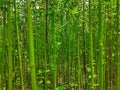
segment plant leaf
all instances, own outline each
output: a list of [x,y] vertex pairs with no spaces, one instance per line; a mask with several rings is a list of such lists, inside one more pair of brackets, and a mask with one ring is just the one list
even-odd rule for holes
[[1,6],[6,4],[6,0],[0,0],[0,6]]
[[55,89],[58,90],[63,90],[63,86],[59,86]]
[[43,88],[42,87],[38,87],[37,90],[43,90]]

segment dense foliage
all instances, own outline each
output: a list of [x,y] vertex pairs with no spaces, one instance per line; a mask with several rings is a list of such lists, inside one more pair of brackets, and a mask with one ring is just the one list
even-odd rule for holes
[[0,90],[120,90],[120,29],[119,25],[120,9],[119,11],[120,1],[118,0],[0,0]]

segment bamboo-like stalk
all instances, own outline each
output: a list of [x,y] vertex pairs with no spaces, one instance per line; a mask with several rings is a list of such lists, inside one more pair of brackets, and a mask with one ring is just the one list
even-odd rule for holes
[[0,89],[3,90],[4,86],[3,88],[4,83],[2,83],[6,80],[2,79],[5,77],[4,69],[5,65],[5,53],[6,41],[6,37],[5,33],[6,29],[6,13],[5,6],[2,8],[4,8],[2,14],[3,12],[3,18],[2,22],[3,28],[3,32],[2,30],[0,36],[1,34],[1,43],[0,41],[1,45],[2,48],[0,49],[2,49],[1,52],[0,59],[1,57],[0,71],[1,78],[0,81],[1,79],[0,84]]
[[99,71],[98,75],[99,77],[99,90],[103,90],[103,27],[102,23],[103,25],[102,21],[103,17],[102,19],[102,0],[98,0],[99,4],[98,3],[99,12],[98,16],[99,22],[99,59],[98,63],[99,67],[98,65]]
[[[7,49],[5,48],[7,46],[7,41],[5,40],[4,39],[8,38],[6,37],[6,31],[7,31],[6,25],[8,25],[6,24],[7,18],[6,16],[7,16],[6,9],[4,8],[4,17],[3,18],[4,18],[3,26],[4,25],[4,31],[3,31],[3,45],[4,47],[3,47],[3,51],[2,54],[3,54],[3,59],[5,60],[4,62],[4,66],[5,66],[5,62],[6,62],[5,56],[6,56],[6,51]],[[6,80],[6,72],[4,73],[5,80],[4,81]],[[7,85],[7,82],[5,82],[5,85]],[[5,86],[5,90],[7,86]],[[6,6],[5,6],[6,7]]]
[[[3,52],[3,48],[0,48],[0,58],[1,58],[1,63],[0,64],[1,67],[0,67],[0,90],[2,90],[2,75],[3,75],[3,65],[5,64],[3,62],[4,60],[3,60],[3,57],[2,57],[3,55],[1,54]],[[2,39],[3,39],[2,35],[1,34],[2,32],[0,32],[0,43],[3,43]],[[0,44],[0,47],[1,47],[1,46],[4,47],[4,46],[2,46],[2,44]],[[4,22],[2,20],[0,20],[1,22]],[[2,25],[2,27],[5,25]],[[2,23],[3,24],[3,23]]]
[[[70,42],[71,30],[68,30],[67,28],[67,43],[68,41],[67,47],[68,51],[67,49],[67,54],[68,66],[68,85],[69,83],[68,88],[70,90],[71,86],[70,88],[71,78],[71,74],[70,76],[71,70],[71,60],[70,62],[71,56],[71,51],[70,53],[71,47],[70,48],[71,43]],[[68,16],[66,18],[68,21]]]
[[[105,71],[104,75],[105,73],[104,79],[105,83],[104,86],[106,90],[108,90],[110,86],[109,80],[110,81],[109,79],[110,75],[110,71],[109,67],[110,69],[109,61],[110,61],[108,56],[109,54],[109,47],[108,47],[110,42],[109,42],[108,38],[109,39],[108,37],[110,37],[108,33],[109,30],[106,28],[108,27],[106,27],[105,32],[105,51],[106,49],[105,54],[105,62],[106,62],[105,66],[105,70],[104,73]],[[108,9],[109,9],[108,6],[109,8],[109,4],[107,4],[105,5],[107,10],[106,9],[106,13],[108,13],[108,17],[106,14],[106,18],[108,18],[109,14],[110,13]],[[108,22],[106,22],[105,26],[107,26],[108,26]],[[106,75],[106,73],[107,73],[107,74]]]
[[77,56],[78,68],[77,72],[78,78],[77,77],[78,83],[78,90],[82,89],[80,88],[81,84],[80,80],[81,74],[81,64],[80,59],[81,61],[80,56],[80,43],[79,30],[77,33],[77,40],[78,38],[77,45]]
[[3,86],[2,88],[2,75],[0,73],[0,90],[2,90]]
[[[78,67],[77,73],[78,77],[77,75],[78,85],[78,90],[81,90],[82,83],[81,82],[81,78],[82,74],[81,69],[81,50],[80,46],[81,48],[80,43],[80,29],[79,28],[81,27],[77,26],[77,34],[76,32],[77,38],[77,53],[76,51],[77,55],[77,59]],[[80,21],[80,2],[77,4],[79,5],[78,7],[79,13],[78,14],[78,18]],[[79,25],[79,22],[78,23]]]
[[21,80],[21,84],[22,90],[24,90],[24,86],[23,77],[23,71],[22,68],[23,70],[22,66],[23,68],[22,64],[22,60],[21,51],[20,42],[20,38],[18,37],[20,37],[19,33],[18,22],[18,13],[17,8],[16,1],[14,0],[14,4],[15,12],[15,26],[17,33],[17,39],[18,53],[19,58],[20,68]]
[[31,80],[32,90],[37,90],[36,79],[35,66],[34,52],[34,45],[33,34],[32,23],[32,19],[31,6],[31,1],[30,0],[26,0],[27,12],[27,19],[28,33],[29,47],[29,52],[30,66]]
[[117,36],[117,48],[116,46],[117,50],[117,90],[120,90],[120,50],[119,45],[120,41],[119,38],[120,40],[119,33],[120,32],[119,25],[119,6],[120,8],[119,3],[120,1],[118,0],[116,2],[116,9],[117,13],[116,18],[116,22]]
[[[63,74],[61,78],[62,78],[62,82],[61,83],[62,85],[66,83],[63,81],[65,81],[64,77],[65,75],[65,71],[66,73],[64,66],[64,62],[65,62],[63,58],[63,52],[64,52],[62,48],[61,47],[61,51],[60,56],[62,60],[62,64],[63,63],[61,66],[60,71],[61,69],[61,74]],[[64,25],[63,24],[63,19],[64,21],[63,17],[63,13],[62,12],[60,15],[60,26]],[[61,38],[61,43],[63,43],[64,37],[64,33],[60,32]],[[62,9],[64,5],[65,4],[61,5],[61,13],[62,11]],[[63,28],[60,29],[63,30]],[[64,45],[63,44],[63,46],[64,46]],[[59,58],[59,60],[60,60],[60,59]]]
[[49,4],[48,0],[46,0],[46,25],[45,29],[46,27],[45,34],[45,44],[44,42],[45,47],[44,51],[45,55],[44,66],[45,67],[44,70],[44,80],[45,86],[44,84],[44,89],[47,90],[47,73],[46,72],[47,68],[48,54],[48,25],[49,27],[48,20],[48,5],[49,7],[48,2]]
[[82,7],[83,9],[82,14],[83,18],[82,16],[83,21],[82,23],[82,27],[83,41],[82,43],[83,47],[82,56],[83,54],[82,58],[83,56],[83,66],[84,72],[83,70],[84,74],[84,78],[85,82],[84,81],[83,88],[86,89],[87,87],[87,83],[86,78],[87,78],[86,65],[86,50],[85,49],[86,47],[85,38],[86,40],[85,35],[85,0],[82,0],[82,5],[83,3]]
[[54,17],[55,19],[54,8],[54,2],[56,1],[53,0],[52,6],[53,10],[51,20],[51,25],[52,33],[52,37],[53,43],[52,41],[53,46],[52,44],[53,47],[52,52],[52,59],[53,61],[52,60],[54,70],[53,71],[53,90],[56,90],[56,75],[57,71],[56,66],[56,37],[55,26],[55,22]]
[[12,27],[11,14],[11,4],[10,6],[11,0],[7,0],[7,31],[8,35],[7,33],[8,45],[8,90],[13,90],[13,84],[12,79],[13,81],[13,76],[12,69],[13,71],[12,58]]
[[89,24],[90,38],[90,59],[91,73],[91,90],[94,90],[94,69],[93,62],[94,64],[93,57],[93,36],[92,25],[91,27],[92,23],[91,21],[92,21],[91,15],[92,17],[91,12],[91,2],[92,4],[91,0],[89,0]]
[[[78,25],[77,28],[77,34],[76,32],[77,37],[76,35],[77,40],[76,45],[77,43],[77,48],[76,46],[77,52],[76,50],[77,58],[78,68],[77,72],[77,76],[78,90],[82,89],[80,88],[81,84],[81,80],[80,82],[81,78],[80,79],[81,75],[81,64],[80,59],[81,61],[80,54],[81,56],[80,49],[81,51],[80,46],[80,36],[79,38],[80,34],[80,31]],[[77,4],[79,5],[78,8],[79,11],[78,16],[79,21],[80,19],[80,3]],[[78,24],[79,24],[79,23],[78,22]]]

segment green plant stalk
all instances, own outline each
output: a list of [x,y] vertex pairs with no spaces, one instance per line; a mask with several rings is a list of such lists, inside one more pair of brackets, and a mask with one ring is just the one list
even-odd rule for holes
[[17,5],[16,7],[16,1],[14,0],[15,14],[15,24],[16,28],[15,26],[17,33],[17,38],[18,52],[19,60],[20,66],[21,80],[21,84],[22,90],[24,90],[24,84],[23,79],[23,75],[22,66],[23,68],[22,63],[21,52],[20,41],[19,34],[18,21],[16,20],[18,20],[17,16],[18,18],[17,7],[16,9]]
[[0,90],[2,90],[3,86],[2,88],[2,75],[0,73]]
[[[68,81],[69,85],[68,89],[70,90],[71,86],[70,88],[71,79],[70,78],[71,74],[70,76],[71,68],[71,64],[70,60],[71,56],[70,57],[71,54],[70,49],[71,51],[70,44],[70,40],[71,32],[70,34],[71,30],[69,32],[68,28],[67,31],[68,35],[67,33],[68,37],[67,35],[68,40],[67,38],[68,42],[68,53],[67,51],[68,55],[67,53],[68,57],[67,55],[68,59]],[[67,19],[68,19],[68,18],[67,17]]]
[[84,76],[85,83],[83,85],[83,89],[87,89],[88,87],[87,86],[86,77],[87,79],[86,66],[86,54],[85,56],[86,52],[86,49],[85,51],[86,46],[85,39],[86,41],[85,34],[85,0],[82,0],[83,4],[82,6],[83,10],[82,14],[83,18],[81,19],[83,19],[82,26],[82,32],[83,36],[82,37],[83,39],[82,44],[83,42],[82,46],[83,44],[83,49],[82,53],[83,57],[83,64],[84,72],[85,78]]
[[[109,65],[109,57],[106,56],[109,55],[109,49],[108,49],[108,46],[109,46],[109,40],[108,40],[109,39],[108,37],[110,37],[108,33],[109,30],[107,28],[108,28],[108,22],[106,22],[105,26],[107,26],[105,30],[105,43],[107,44],[105,46],[106,47],[106,52],[105,52],[106,54],[105,54],[106,58],[105,58],[105,62],[108,62],[105,64],[105,68],[106,70],[104,72],[108,74],[104,76],[106,76],[104,81],[105,81],[105,85],[104,84],[105,88],[107,90],[109,89],[110,85],[109,81],[111,81],[109,79],[110,78],[110,69],[109,68],[110,68],[110,65]],[[109,8],[106,8],[107,10],[106,13],[108,13],[108,16],[109,16],[110,12],[109,12]],[[109,4],[106,5],[106,7],[109,7]],[[106,16],[106,18],[109,18]],[[108,49],[108,50],[107,49]]]
[[119,38],[120,40],[119,33],[120,32],[119,25],[119,0],[117,0],[116,3],[116,9],[117,13],[116,18],[117,19],[116,22],[117,36],[117,61],[118,59],[117,64],[117,90],[120,90],[120,50],[119,45],[120,41]]
[[[63,68],[64,68],[63,74],[64,73],[63,82],[64,82],[64,85],[67,85],[67,83],[69,84],[69,74],[68,73],[69,71],[68,71],[68,65],[69,63],[68,63],[68,43],[69,43],[68,38],[67,38],[67,31],[66,30],[67,30],[67,25],[66,25],[63,27],[63,32],[62,32],[62,35],[63,37],[62,37],[63,46],[62,49],[63,50],[62,53],[65,53],[61,55],[64,55],[65,58],[63,59],[64,60]],[[66,11],[64,11],[64,14],[66,14],[66,15],[62,15],[62,17],[61,18],[64,18],[61,23],[63,26],[64,22],[67,22],[67,18],[68,16],[67,15],[69,14]],[[64,0],[64,4],[63,5],[64,8],[66,5],[67,0]],[[68,79],[66,78],[66,75],[68,76]],[[68,88],[67,86],[66,88]],[[66,43],[67,40],[67,43]],[[65,31],[64,30],[65,30]],[[65,55],[64,54],[65,54]],[[67,79],[67,80],[66,79]]]
[[45,85],[44,86],[44,90],[47,90],[47,72],[46,74],[47,66],[47,61],[48,59],[47,54],[48,56],[47,51],[47,43],[45,42],[44,44],[46,48],[44,48],[44,53],[45,57],[44,60],[45,58],[44,63],[44,68],[45,66],[44,71],[44,81]]
[[[105,76],[105,81],[104,79],[105,83],[105,89],[108,90],[109,84],[109,62],[108,64],[109,60],[107,56],[109,51],[108,49],[107,51],[108,45],[108,41],[109,43],[108,38],[108,33],[107,35],[108,31],[109,30],[105,29],[105,44],[106,42],[105,46],[105,50],[106,50],[105,54],[106,58],[105,56],[105,62],[107,62],[105,65],[105,69],[107,70],[103,71],[108,74],[106,75]],[[104,24],[107,25],[107,24],[108,23]],[[107,12],[106,11],[106,13],[107,13]],[[106,18],[107,18],[107,17],[106,16]]]
[[[66,50],[66,54],[67,56],[66,61],[68,64],[67,63],[68,67],[66,67],[66,71],[67,69],[66,73],[67,71],[68,75],[67,73],[68,77],[68,90],[72,89],[71,88],[70,83],[71,85],[71,74],[70,76],[71,70],[71,60],[70,62],[71,56],[71,51],[70,53],[71,49],[71,42],[70,44],[71,40],[70,42],[71,34],[71,29],[67,27],[69,26],[67,24],[66,27],[63,29],[66,29],[65,34],[66,32],[66,41],[67,39],[66,47],[67,45]],[[65,21],[68,21],[69,19],[69,15],[67,10],[66,12]],[[64,2],[67,3],[67,1]]]
[[7,14],[7,23],[8,21],[7,27],[7,31],[8,35],[7,33],[8,38],[7,36],[8,40],[8,90],[13,90],[13,81],[12,83],[13,79],[13,73],[12,72],[13,68],[12,65],[13,67],[12,62],[12,28],[11,15],[11,8],[10,4],[11,0],[7,0],[7,4],[8,2],[7,7],[7,11],[8,9]]
[[[27,72],[28,74],[27,67],[28,69],[27,64],[27,60],[26,59],[28,58],[24,57],[28,55],[28,53],[20,53],[22,54],[22,58],[26,61],[23,62],[24,68],[23,66],[24,79],[24,89],[26,90],[27,86]],[[26,31],[26,25],[25,23],[23,30],[22,35],[21,33],[22,38],[21,42],[22,40],[22,44],[21,51],[26,52],[24,51],[28,51],[28,45],[26,41],[25,43],[25,41],[29,40],[24,37],[28,37]],[[18,14],[19,16],[19,11]]]
[[56,66],[56,36],[55,27],[55,23],[54,16],[55,18],[54,11],[54,0],[53,0],[53,4],[52,7],[53,5],[53,10],[52,15],[51,22],[52,36],[53,40],[52,38],[53,42],[52,41],[53,46],[53,55],[52,53],[53,63],[54,68],[53,75],[53,90],[56,90],[56,75],[57,71]]
[[[7,17],[6,19],[7,14],[6,13],[6,9],[4,7],[4,21],[3,19],[4,23],[3,25],[4,25],[3,37],[2,35],[3,38],[3,47],[4,45],[3,50],[2,54],[3,54],[4,65],[5,67],[5,54],[7,53],[5,53],[7,49],[5,48],[7,45],[6,41],[7,42],[8,41],[4,40],[4,39],[8,38],[6,36],[7,27],[6,29],[6,21]],[[4,77],[7,78],[5,76],[6,74],[4,72]],[[4,84],[6,85],[6,83]],[[6,90],[6,86],[5,87]],[[5,80],[4,79],[4,81],[5,81]]]
[[27,19],[28,33],[29,47],[29,52],[30,66],[31,80],[32,90],[37,90],[36,79],[35,66],[34,52],[34,47],[33,34],[32,24],[32,20],[31,7],[31,1],[30,0],[26,0],[27,12]]
[[98,60],[99,67],[98,65],[99,71],[99,76],[98,74],[99,78],[99,90],[103,90],[103,27],[102,23],[103,25],[102,21],[103,17],[102,19],[102,0],[98,0],[99,4],[98,3],[99,7],[98,5],[99,11],[99,16],[98,14],[99,24],[99,62]]
[[[5,77],[5,74],[4,74],[4,67],[5,65],[4,64],[5,64],[5,47],[6,47],[6,40],[5,40],[6,39],[5,30],[6,30],[6,11],[5,8],[3,9],[3,22],[2,25],[3,25],[3,30],[1,35],[2,38],[1,42],[3,43],[1,45],[2,46],[2,50],[1,50],[1,64],[0,64],[0,70],[2,70],[0,71],[1,74],[0,75],[1,75],[1,82],[0,83],[1,86],[0,86],[1,88],[0,89],[3,90],[3,85],[5,84],[3,82],[4,82],[4,79],[3,78]],[[5,7],[5,6],[4,6]]]
[[[64,75],[66,74],[64,72],[67,72],[65,71],[64,64],[65,61],[63,61],[63,63],[62,63],[60,70],[61,70],[61,73],[63,73],[63,74],[61,78],[62,78],[62,81],[63,81],[61,84],[63,85],[64,84],[66,83],[64,81],[65,79],[64,79]],[[60,14],[60,26],[62,26],[63,25],[63,13]],[[61,37],[60,37],[61,38],[61,43],[63,43],[64,37],[63,37],[63,33],[62,32],[60,32]],[[64,60],[62,56],[63,56],[62,53],[63,53],[63,50],[62,49],[60,55],[62,60]],[[61,5],[61,8],[63,7],[64,4],[63,5]],[[61,31],[63,30],[63,28],[61,28]],[[61,9],[61,12],[62,12],[62,9]],[[63,44],[63,46],[65,45]],[[62,48],[62,47],[61,47]],[[64,82],[64,83],[63,82]]]
[[80,90],[80,81],[81,69],[80,64],[81,66],[80,61],[80,45],[79,32],[77,38],[78,38],[77,45],[78,43],[77,47],[77,51],[78,59],[77,57],[78,63],[78,72],[77,70],[78,78],[78,90]]
[[[78,76],[77,80],[78,78],[78,90],[82,89],[81,88],[80,85],[81,87],[81,80],[80,82],[81,78],[81,60],[80,62],[81,58],[80,56],[81,56],[80,42],[80,33],[79,26],[77,26],[77,35],[76,33],[77,37],[77,51],[78,59],[77,57],[78,62],[77,60],[78,64],[78,71],[77,72]],[[78,17],[80,21],[80,7],[78,7],[79,9]],[[80,6],[80,2],[78,5]],[[78,24],[79,24],[79,23],[78,22]]]
[[[110,18],[110,22],[108,23],[109,25],[108,29],[112,29],[109,31],[110,43],[109,42],[110,46],[109,44],[110,49],[109,52],[110,52],[109,56],[110,54],[109,59],[109,90],[112,90],[113,86],[112,87],[113,83],[112,85],[113,79],[112,80],[113,74],[112,74],[113,60],[113,55],[112,57],[113,51],[113,43],[112,38],[113,40],[113,36],[112,33],[113,35],[112,28],[112,18]],[[109,16],[112,17],[112,12],[111,8],[109,8]],[[109,7],[113,7],[112,6],[112,1],[110,0],[108,4],[109,4]],[[104,74],[103,73],[103,75],[104,75]]]
[[44,81],[45,85],[44,86],[44,90],[47,90],[47,73],[46,72],[47,68],[48,54],[48,25],[49,27],[48,20],[48,2],[49,4],[48,0],[46,0],[46,24],[45,37],[45,44],[44,42],[45,47],[44,52],[45,56],[44,65],[45,69],[44,67]]
[[93,37],[92,26],[91,25],[92,23],[91,20],[92,22],[91,18],[92,20],[91,15],[92,17],[91,12],[91,0],[89,0],[89,24],[90,38],[90,59],[91,73],[91,90],[94,90],[94,69],[93,62],[94,64],[93,57]]
[[83,84],[83,89],[84,89],[88,88],[85,86],[87,86],[86,77],[86,69],[85,64],[86,66],[86,58],[85,53],[86,55],[85,46],[86,48],[85,41],[85,20],[84,22],[85,18],[85,0],[83,0],[83,7],[82,5],[83,10],[82,15],[83,13],[83,19],[82,26],[83,40],[83,46],[84,50],[82,51],[83,55],[83,65],[85,77],[84,76],[85,84]]

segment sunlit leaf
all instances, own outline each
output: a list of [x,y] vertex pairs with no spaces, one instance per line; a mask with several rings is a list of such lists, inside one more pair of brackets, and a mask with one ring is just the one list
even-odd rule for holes
[[63,86],[59,86],[55,89],[58,90],[63,90]]
[[75,86],[74,82],[70,82],[72,83],[69,83],[70,87],[74,87]]
[[42,70],[38,70],[38,74],[41,74],[42,72]]

